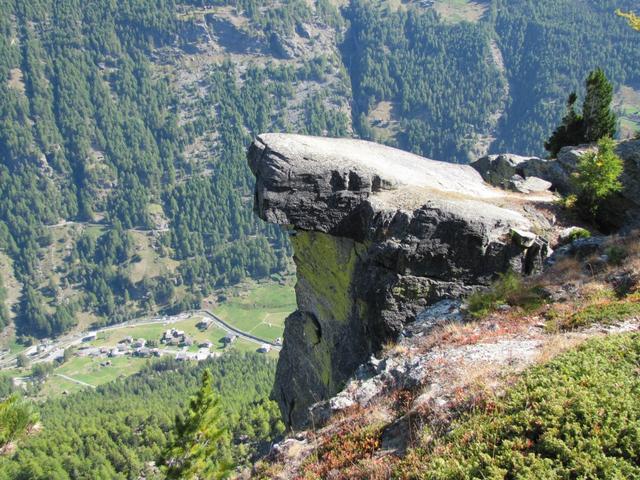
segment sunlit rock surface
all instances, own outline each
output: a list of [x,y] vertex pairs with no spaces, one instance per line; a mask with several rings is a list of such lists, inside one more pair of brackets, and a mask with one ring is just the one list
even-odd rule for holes
[[280,134],[264,134],[257,137],[248,150],[248,161],[256,178],[255,211],[265,221],[291,227],[298,278],[296,289],[298,309],[287,319],[274,392],[289,426],[299,428],[307,425],[309,405],[338,393],[360,364],[387,342],[395,340],[405,324],[412,322],[425,307],[440,300],[459,297],[492,280],[499,273],[509,269],[528,274],[538,269],[547,254],[546,243],[533,232],[534,227],[518,208],[504,208],[523,201],[522,197],[495,188],[485,183],[479,173],[470,166],[434,161],[392,148],[365,141]]

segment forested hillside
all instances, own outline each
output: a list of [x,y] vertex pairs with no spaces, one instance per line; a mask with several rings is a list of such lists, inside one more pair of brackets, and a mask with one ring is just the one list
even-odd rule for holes
[[268,399],[273,381],[275,362],[258,354],[229,353],[220,358],[195,365],[163,360],[151,365],[133,377],[111,383],[92,392],[85,392],[46,402],[39,408],[42,431],[25,442],[13,457],[0,457],[0,477],[25,480],[104,479],[152,478],[165,478],[159,471],[161,458],[168,443],[172,441],[175,416],[183,413],[184,407],[200,385],[203,370],[208,367],[212,371],[214,388],[219,394],[223,414],[220,421],[225,432],[219,453],[220,459],[225,459],[236,465],[243,465],[257,452],[268,448],[270,440],[283,432],[283,426],[277,405]]
[[372,6],[368,0],[353,0],[346,12],[352,23],[343,50],[346,62],[350,69],[354,95],[354,115],[361,136],[385,140],[385,135],[376,135],[367,116],[388,104],[398,124],[392,130],[387,142],[432,158],[454,161],[464,159],[474,141],[475,133],[488,129],[491,113],[500,107],[504,81],[491,57],[490,46],[490,31],[486,26],[472,23],[448,24],[433,10],[406,10],[390,11],[386,5]]
[[[602,67],[618,88],[624,84],[640,88],[640,54],[638,37],[614,14],[615,8],[633,8],[633,2],[551,0],[547,1],[435,2],[434,9],[421,9],[410,3],[394,8],[392,3],[354,0],[343,11],[350,22],[350,28],[342,48],[345,64],[350,70],[354,96],[353,109],[356,129],[361,136],[396,145],[436,159],[460,162],[472,160],[485,151],[541,155],[551,127],[561,118],[568,92],[580,89],[586,74],[598,66]],[[456,3],[462,16],[441,15],[438,5]],[[465,4],[474,5],[476,10],[465,10]]]
[[546,0],[538,1],[528,0],[506,1],[498,0],[492,10],[498,43],[502,52],[511,92],[505,113],[500,120],[497,142],[491,147],[493,151],[513,151],[529,154],[543,154],[542,146],[550,131],[549,126],[557,122],[564,112],[564,103],[569,92],[575,90],[583,97],[583,82],[590,70],[602,67],[617,89],[622,85],[628,85],[636,89],[640,88],[640,48],[638,35],[614,14],[617,7],[626,10],[637,8],[635,1],[594,1],[588,0],[568,1]]
[[[274,103],[283,106],[291,92],[286,79],[297,71],[257,68],[236,76],[228,63],[210,65],[199,89],[207,93],[188,106],[181,103],[191,92],[177,89],[172,74],[162,74],[156,60],[164,63],[171,54],[162,47],[185,47],[180,34],[194,27],[190,19],[180,17],[179,7],[172,1],[156,3],[142,1],[81,3],[67,0],[60,2],[2,2],[1,106],[0,143],[1,165],[0,247],[14,259],[15,273],[22,286],[21,302],[15,306],[18,334],[41,336],[57,335],[77,323],[77,313],[90,311],[100,324],[121,321],[140,311],[153,311],[156,302],[174,311],[199,305],[199,299],[214,288],[236,282],[248,275],[259,278],[284,269],[287,245],[279,230],[261,224],[251,214],[249,177],[244,158],[244,147],[257,131],[287,128],[274,117]],[[148,265],[143,265],[143,278],[135,279],[136,263],[149,261],[136,252],[131,229],[147,234],[156,264],[168,257],[179,261],[147,276]],[[322,133],[328,122],[334,134],[346,134],[346,116],[326,118],[322,107],[310,101],[305,104],[309,132]],[[275,16],[266,27],[275,33],[292,28],[292,15],[309,16],[309,9],[302,5]],[[194,159],[188,151],[206,135],[216,136],[203,159]],[[55,240],[65,244],[57,264],[47,265],[47,253],[56,250]],[[278,79],[277,92],[268,92],[256,87],[271,78]],[[322,75],[322,62],[308,66],[300,75]],[[265,18],[252,14],[258,7],[249,1],[245,12],[259,24]],[[58,236],[59,230],[69,220],[82,227]],[[176,296],[175,286],[186,284]]]
[[155,311],[175,312],[199,306],[203,298],[215,298],[214,291],[248,277],[264,278],[288,268],[289,245],[282,231],[257,221],[252,213],[251,181],[243,153],[251,137],[261,131],[286,131],[335,136],[358,135],[445,160],[463,162],[487,152],[508,150],[524,154],[541,154],[544,141],[562,116],[567,93],[580,88],[587,71],[601,65],[620,93],[619,104],[633,119],[640,106],[633,103],[640,86],[640,40],[613,11],[633,7],[633,1],[560,0],[389,2],[381,0],[317,1],[218,0],[154,1],[0,0],[0,236],[0,254],[9,256],[0,271],[0,300],[13,310],[0,308],[0,326],[9,325],[13,315],[18,335],[44,337],[93,324],[110,324]]

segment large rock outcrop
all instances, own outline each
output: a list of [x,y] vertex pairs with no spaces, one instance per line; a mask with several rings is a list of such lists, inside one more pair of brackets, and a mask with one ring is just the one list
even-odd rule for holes
[[492,280],[497,273],[510,269],[527,274],[539,268],[547,252],[546,243],[532,232],[535,225],[517,209],[504,206],[523,204],[523,197],[493,188],[472,167],[429,160],[406,152],[364,141],[279,134],[264,134],[255,139],[248,152],[248,162],[256,177],[255,212],[266,221],[291,227],[298,281],[296,287],[298,309],[286,319],[284,342],[278,365],[274,394],[289,425],[295,428],[306,426],[308,419],[308,406],[337,393],[360,364],[389,341],[396,339],[406,323],[413,321],[426,306],[443,299],[459,297]]
[[[544,159],[536,157],[525,157],[508,153],[484,156],[471,164],[482,176],[485,181],[497,187],[512,189],[517,189],[521,184],[519,180],[528,181],[532,179],[543,179],[551,184],[550,187],[563,194],[570,194],[573,190],[572,176],[576,171],[581,157],[587,152],[596,151],[597,145],[588,145],[570,146],[562,148],[555,159]],[[624,163],[624,172],[621,178],[623,189],[619,195],[627,202],[624,206],[625,212],[621,212],[620,218],[614,223],[617,228],[626,225],[639,225],[638,214],[640,207],[640,140],[626,140],[617,143],[616,152]]]

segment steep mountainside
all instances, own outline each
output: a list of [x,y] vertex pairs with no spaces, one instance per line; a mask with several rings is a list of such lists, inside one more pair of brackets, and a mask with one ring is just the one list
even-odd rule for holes
[[593,66],[602,66],[620,90],[619,106],[632,120],[640,61],[639,41],[612,12],[617,7],[633,7],[632,1],[582,1],[392,2],[375,0],[274,2],[262,0],[78,2],[2,0],[0,8],[0,247],[12,260],[2,262],[0,298],[8,285],[8,312],[0,311],[0,324],[15,316],[19,335],[48,336],[91,323],[108,324],[155,310],[177,311],[197,305],[214,290],[247,277],[264,278],[288,268],[289,243],[278,228],[261,223],[251,215],[251,176],[244,161],[244,147],[253,136],[266,131],[369,138],[445,161],[464,162],[483,152],[508,150],[536,154],[562,113],[565,97]]

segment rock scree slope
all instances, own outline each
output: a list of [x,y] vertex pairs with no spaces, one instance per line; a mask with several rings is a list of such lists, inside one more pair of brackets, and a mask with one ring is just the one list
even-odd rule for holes
[[290,227],[298,279],[296,286],[297,310],[286,319],[283,347],[278,364],[274,393],[289,427],[302,428],[309,424],[309,406],[338,393],[356,369],[387,342],[397,339],[405,324],[413,321],[422,310],[439,300],[459,297],[489,283],[497,273],[511,270],[528,274],[539,270],[548,253],[547,242],[534,233],[535,224],[517,209],[503,208],[510,194],[487,185],[473,167],[430,160],[392,148],[360,140],[323,138],[286,134],[264,134],[257,137],[248,149],[248,162],[256,178],[254,210],[262,220]]

